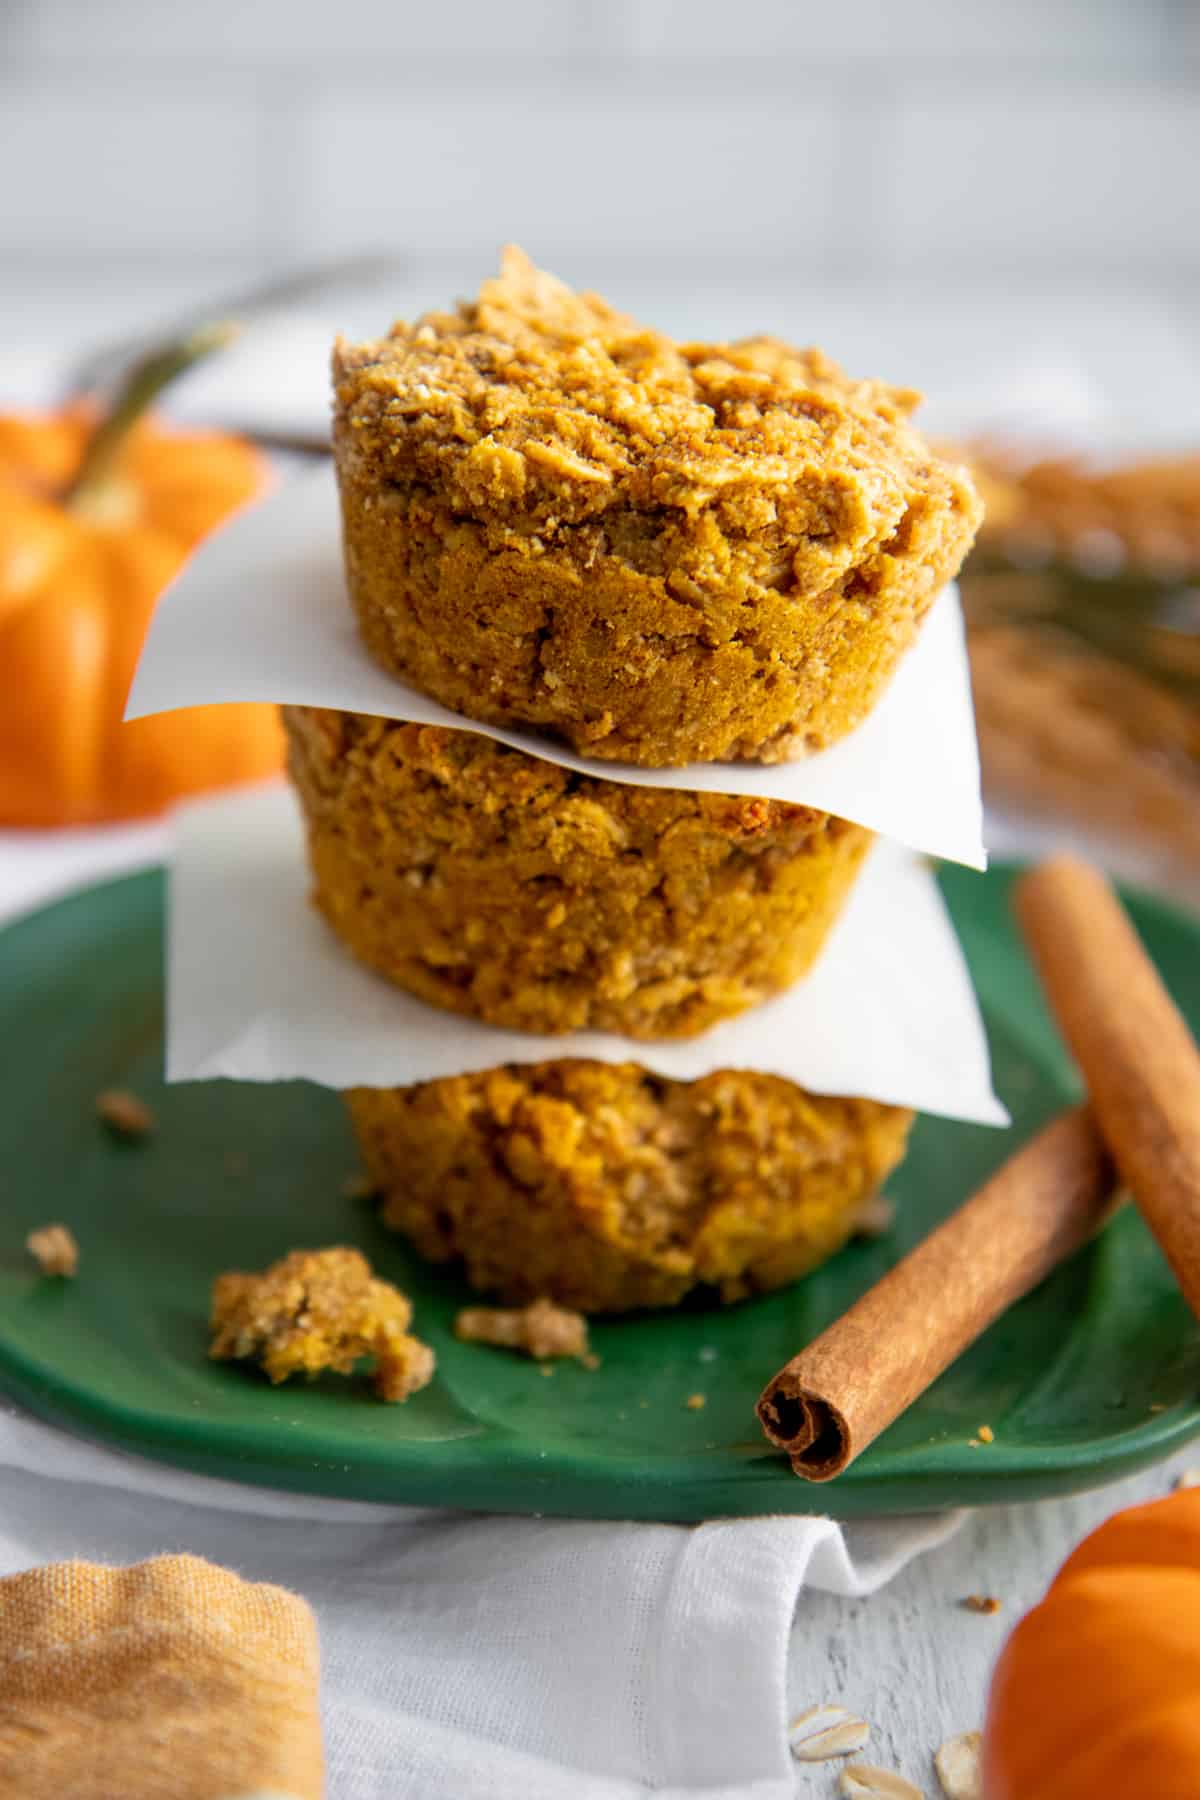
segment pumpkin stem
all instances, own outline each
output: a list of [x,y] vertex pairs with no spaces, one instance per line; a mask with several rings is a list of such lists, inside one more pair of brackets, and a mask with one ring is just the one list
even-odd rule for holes
[[130,369],[106,414],[95,428],[85,448],[77,471],[63,498],[67,506],[91,501],[108,482],[129,432],[171,382],[195,364],[233,341],[242,329],[234,320],[201,325],[186,337],[148,353]]

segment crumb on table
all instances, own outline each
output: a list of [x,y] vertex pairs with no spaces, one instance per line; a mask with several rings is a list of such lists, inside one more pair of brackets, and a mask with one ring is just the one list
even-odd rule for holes
[[374,1358],[373,1386],[382,1399],[399,1403],[428,1384],[436,1368],[433,1350],[407,1332],[413,1311],[407,1297],[391,1284],[374,1277],[367,1259],[354,1249],[337,1247],[316,1251],[293,1251],[261,1273],[227,1272],[215,1280],[212,1299],[210,1356],[218,1360],[255,1360],[275,1384],[297,1373],[312,1376],[326,1369],[349,1375],[362,1357]]
[[77,1273],[79,1254],[77,1242],[68,1227],[60,1224],[51,1224],[31,1232],[26,1239],[26,1248],[39,1264],[45,1275],[72,1277]]
[[685,1402],[686,1407],[691,1410],[696,1411],[703,1409],[706,1405],[706,1395],[698,1392],[690,1395]]
[[989,1445],[995,1441],[995,1434],[993,1428],[987,1424],[983,1424],[978,1429],[978,1438],[981,1443],[985,1445]]
[[587,1358],[589,1354],[587,1321],[583,1314],[556,1304],[543,1296],[523,1308],[464,1308],[458,1314],[453,1328],[460,1340],[519,1350],[538,1360],[559,1357]]
[[969,1800],[982,1795],[982,1734],[978,1729],[955,1734],[945,1741],[934,1754],[934,1765],[945,1800]]
[[993,1615],[1001,1610],[1002,1602],[995,1595],[969,1594],[963,1599],[962,1604],[965,1609],[982,1615]]
[[148,1106],[136,1095],[126,1089],[111,1089],[101,1092],[95,1100],[96,1112],[101,1121],[118,1136],[131,1140],[140,1140],[155,1130],[155,1118]]

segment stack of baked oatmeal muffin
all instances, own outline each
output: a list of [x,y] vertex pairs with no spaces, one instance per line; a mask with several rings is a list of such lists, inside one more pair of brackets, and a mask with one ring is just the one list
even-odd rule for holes
[[[726,1070],[689,1083],[662,1079],[637,1064],[572,1057],[570,1033],[600,1030],[639,1040],[691,1037],[791,986],[812,966],[870,848],[867,829],[809,807],[690,790],[685,765],[739,759],[769,764],[826,747],[864,720],[970,545],[981,509],[965,473],[939,460],[908,422],[916,395],[847,377],[819,354],[763,337],[731,345],[680,345],[552,279],[513,250],[475,302],[335,353],[335,440],[349,590],[365,645],[378,664],[470,720],[547,732],[591,762],[583,773],[478,734],[296,706],[285,709],[292,775],[305,811],[317,906],[351,953],[428,1004],[498,1026],[563,1035],[563,1058],[347,1097],[386,1219],[433,1259],[460,1259],[472,1284],[516,1302],[544,1295],[587,1312],[669,1304],[701,1284],[731,1299],[792,1280],[837,1249],[903,1151],[912,1113],[869,1100],[815,1095],[772,1075]],[[680,789],[622,782],[617,764],[682,769]]]

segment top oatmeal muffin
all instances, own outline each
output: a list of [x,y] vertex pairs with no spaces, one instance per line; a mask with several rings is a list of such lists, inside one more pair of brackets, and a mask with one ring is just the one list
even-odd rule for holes
[[919,396],[872,381],[852,381],[821,354],[762,336],[729,345],[677,344],[587,294],[576,294],[511,248],[475,302],[394,327],[386,339],[335,348],[335,440],[349,588],[366,644],[378,662],[459,712],[490,723],[540,726],[591,756],[656,767],[741,758],[773,763],[826,745],[853,729],[870,712],[938,590],[960,567],[982,512],[966,472],[939,460],[907,421]]

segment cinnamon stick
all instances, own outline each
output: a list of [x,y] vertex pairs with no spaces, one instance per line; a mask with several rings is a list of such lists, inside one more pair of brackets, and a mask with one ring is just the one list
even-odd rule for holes
[[1074,858],[1062,855],[1044,864],[1020,881],[1013,902],[1053,1012],[1083,1074],[1097,1122],[1124,1181],[1165,1254],[1192,1310],[1200,1317],[1200,1051],[1108,882],[1100,873]]
[[775,1376],[759,1399],[757,1412],[767,1438],[790,1454],[795,1474],[817,1483],[837,1476],[941,1374],[1000,1315],[1104,1224],[1114,1209],[1114,1170],[1089,1110],[1081,1107],[1060,1115],[1019,1151],[969,1200]]

